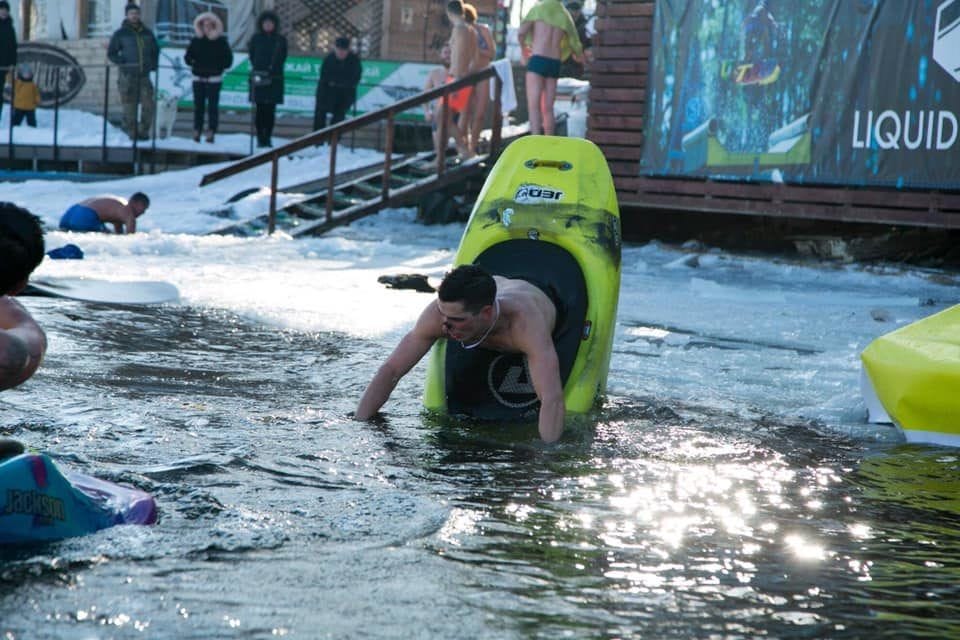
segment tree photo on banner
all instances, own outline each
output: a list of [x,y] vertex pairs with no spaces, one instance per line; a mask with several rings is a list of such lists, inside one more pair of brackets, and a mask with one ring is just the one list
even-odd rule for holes
[[891,186],[901,188],[960,188],[960,163],[954,162],[960,146],[960,0],[731,0],[721,3],[680,0],[656,5],[648,100],[648,129],[641,164],[641,175],[681,175],[778,182]]
[[[363,60],[361,81],[357,92],[356,115],[382,108],[420,92],[430,72],[436,65],[378,60]],[[313,116],[317,84],[323,59],[318,57],[287,57],[284,69],[285,92],[283,105],[278,105],[278,111]],[[161,51],[159,76],[157,89],[160,95],[178,95],[180,108],[193,108],[191,85],[192,76],[183,59],[185,49],[177,47],[164,47]],[[220,101],[221,108],[246,112],[250,107],[248,95],[249,89],[250,66],[247,53],[235,52],[233,65],[224,75]],[[418,109],[399,115],[401,119],[422,119],[422,112]]]

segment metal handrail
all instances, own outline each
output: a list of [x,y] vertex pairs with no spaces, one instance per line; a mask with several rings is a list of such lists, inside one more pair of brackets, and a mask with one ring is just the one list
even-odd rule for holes
[[[155,118],[150,124],[152,131],[151,141],[145,144],[135,136],[126,145],[108,146],[107,140],[111,109],[117,103],[114,83],[116,73],[114,64],[108,62],[101,64],[78,65],[86,73],[102,70],[103,90],[97,105],[90,101],[78,110],[96,114],[101,117],[99,153],[100,161],[107,163],[111,149],[120,147],[129,149],[133,154],[133,160],[136,174],[142,167],[142,154],[146,149],[156,153],[157,147],[158,122]],[[59,160],[61,149],[65,145],[61,139],[60,111],[68,107],[61,99],[59,88],[60,67],[57,66],[54,102],[52,108],[54,123],[52,146],[55,161]],[[11,116],[8,129],[0,133],[0,144],[7,144],[7,158],[10,163],[17,159],[17,146],[14,142],[14,131],[11,106]],[[254,104],[248,105],[220,105],[221,111],[250,111],[251,137],[251,154],[252,152]],[[161,90],[170,90],[160,85],[159,78],[151,74],[154,87],[154,112],[157,113]],[[224,77],[246,78],[249,74],[235,69],[224,72]],[[373,87],[405,89],[408,87],[379,84],[372,84],[361,82],[358,87]],[[15,87],[11,81],[9,88],[11,95],[11,105]],[[169,65],[161,64],[159,69],[175,69]],[[0,66],[0,73],[6,73],[10,68]],[[140,96],[137,95],[137,110],[139,110]],[[357,106],[355,102],[353,106],[354,114]]]
[[[489,78],[494,78],[494,115],[489,156],[495,156],[498,152],[502,136],[502,80],[493,67],[488,67],[447,84],[423,92],[377,110],[341,122],[298,138],[286,144],[237,161],[225,167],[204,175],[200,183],[201,187],[270,162],[271,168],[268,233],[272,234],[275,229],[277,184],[279,159],[300,150],[330,141],[330,156],[326,205],[326,221],[332,221],[333,193],[335,183],[337,145],[342,134],[386,119],[387,127],[384,153],[385,159],[381,197],[384,204],[389,199],[391,164],[394,135],[395,115],[440,98],[445,112],[449,107],[449,97],[451,93],[466,87],[472,87]],[[448,138],[446,117],[439,122],[440,140],[445,142]],[[437,155],[437,175],[443,175],[446,166],[444,157]]]

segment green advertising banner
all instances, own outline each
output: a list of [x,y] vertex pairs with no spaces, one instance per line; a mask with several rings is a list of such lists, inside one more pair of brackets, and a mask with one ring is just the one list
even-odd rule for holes
[[[421,92],[431,71],[437,65],[378,60],[363,60],[361,81],[357,91],[357,101],[351,114],[357,115],[379,109]],[[323,59],[318,57],[295,56],[287,58],[284,67],[285,102],[278,106],[278,111],[308,116],[312,116],[315,105],[317,84]],[[178,106],[193,109],[192,88],[192,74],[183,61],[184,48],[163,47],[161,54],[157,86],[159,95],[179,95]],[[234,64],[224,75],[220,102],[221,108],[235,110],[250,110],[248,80],[251,71],[247,53],[234,53]],[[422,109],[401,115],[406,119],[423,120]]]

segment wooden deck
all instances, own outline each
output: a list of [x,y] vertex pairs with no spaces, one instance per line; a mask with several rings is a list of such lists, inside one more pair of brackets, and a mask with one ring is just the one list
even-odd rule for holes
[[603,149],[613,175],[626,226],[632,217],[657,216],[667,212],[752,215],[789,219],[817,220],[960,229],[960,191],[948,191],[823,185],[793,185],[686,178],[653,178],[640,175],[648,68],[650,58],[655,0],[598,0],[594,60],[590,68],[591,90],[587,137]]
[[126,175],[136,173],[149,173],[171,169],[235,160],[243,155],[219,150],[187,150],[158,148],[153,150],[148,141],[136,150],[131,146],[117,147],[60,146],[20,144],[14,145],[12,151],[8,144],[0,144],[0,168],[15,171],[57,171],[81,174],[99,174]]

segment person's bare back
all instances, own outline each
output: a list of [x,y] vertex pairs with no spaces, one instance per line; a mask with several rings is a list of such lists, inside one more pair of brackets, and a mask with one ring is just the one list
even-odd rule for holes
[[149,201],[144,194],[136,193],[129,201],[113,196],[102,196],[87,199],[78,203],[95,211],[101,222],[113,224],[116,234],[131,234],[136,232],[136,219],[145,212],[149,205]]
[[470,26],[462,22],[454,25],[451,34],[450,43],[451,53],[450,74],[456,79],[462,78],[472,71],[477,55],[477,38],[475,30]]
[[531,134],[553,135],[555,128],[555,119],[553,109],[556,96],[557,81],[560,75],[561,65],[566,55],[572,54],[577,63],[582,61],[582,49],[573,20],[558,0],[540,0],[523,19],[518,30],[518,40],[522,47],[527,69],[525,84]]
[[531,55],[539,55],[558,60],[561,56],[561,41],[565,33],[562,29],[550,25],[542,21],[535,21],[531,23],[532,35],[532,40],[530,51]]

